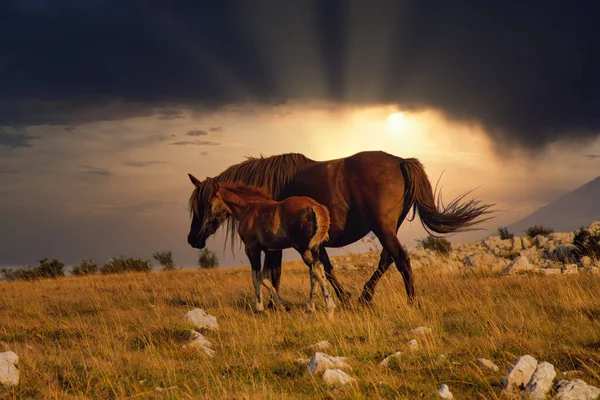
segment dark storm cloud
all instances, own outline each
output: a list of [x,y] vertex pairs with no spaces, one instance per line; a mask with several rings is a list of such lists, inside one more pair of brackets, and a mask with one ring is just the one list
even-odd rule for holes
[[19,171],[15,169],[7,168],[0,166],[0,174],[14,174],[19,173]]
[[600,159],[600,155],[598,154],[587,154],[583,156],[586,158],[591,159]]
[[0,146],[9,147],[7,148],[32,147],[31,141],[38,138],[29,134],[22,129],[18,129],[4,128],[0,127]]
[[82,173],[88,175],[100,176],[107,177],[113,175],[112,171],[108,170],[109,169],[100,168],[92,166],[84,165],[79,166],[83,169]]
[[219,126],[217,127],[210,127],[209,131],[212,132],[218,133],[222,133],[223,132],[223,128]]
[[123,163],[124,165],[132,167],[137,167],[141,168],[156,165],[168,164],[170,162],[164,161],[128,161]]
[[208,141],[200,140],[190,140],[188,141],[179,141],[171,143],[169,144],[174,145],[185,146],[189,145],[202,146],[218,146],[221,144],[220,143]]
[[273,103],[282,100],[323,100],[360,104],[390,102],[409,108],[435,107],[453,118],[482,124],[498,143],[538,148],[561,137],[588,138],[596,136],[600,129],[600,65],[598,7],[596,2],[529,1],[525,2],[373,1],[216,1],[180,2],[97,0],[92,2],[36,0],[6,0],[0,6],[0,126],[18,126],[38,124],[75,124],[88,121],[154,115],[164,118],[179,118],[183,108],[209,108],[246,101]]
[[202,130],[191,130],[186,133],[187,136],[204,136],[208,135],[208,133]]

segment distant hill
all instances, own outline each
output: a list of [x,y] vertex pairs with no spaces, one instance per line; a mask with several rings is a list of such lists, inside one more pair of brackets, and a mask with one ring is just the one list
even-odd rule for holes
[[551,227],[558,232],[573,231],[577,229],[582,225],[586,225],[595,220],[600,220],[600,176],[553,202],[552,202],[526,217],[508,226],[509,231],[517,235],[523,235],[525,229],[533,225],[541,225]]

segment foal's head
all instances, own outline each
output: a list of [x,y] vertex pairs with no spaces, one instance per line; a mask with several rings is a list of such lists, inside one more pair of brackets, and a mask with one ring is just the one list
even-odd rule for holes
[[231,215],[231,211],[223,201],[219,191],[219,184],[215,179],[209,178],[201,182],[190,174],[188,174],[195,187],[195,189],[190,199],[190,208],[192,215],[192,220],[189,234],[188,235],[188,242],[192,247],[200,249],[205,247],[207,238],[216,232],[222,223]]

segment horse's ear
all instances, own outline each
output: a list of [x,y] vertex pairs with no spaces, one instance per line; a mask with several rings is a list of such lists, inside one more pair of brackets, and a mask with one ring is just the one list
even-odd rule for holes
[[213,179],[211,183],[212,183],[212,188],[214,193],[217,193],[220,187],[220,186],[217,180],[215,179]]
[[200,181],[192,175],[189,172],[188,175],[191,181],[194,185],[194,186],[199,187],[201,186],[201,181]]

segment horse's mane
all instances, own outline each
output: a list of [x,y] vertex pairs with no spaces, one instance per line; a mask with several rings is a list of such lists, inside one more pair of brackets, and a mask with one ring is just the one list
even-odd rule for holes
[[229,183],[223,183],[219,185],[221,190],[226,190],[232,193],[243,196],[247,196],[256,197],[267,200],[272,200],[272,197],[267,194],[264,190],[258,187],[236,183],[235,184]]
[[[306,166],[317,162],[299,153],[288,153],[266,157],[246,157],[245,161],[231,166],[220,174],[212,178],[224,183],[239,183],[259,188],[268,198],[277,200],[287,185],[299,170]],[[198,203],[206,204],[212,194],[212,186],[209,179],[202,182],[200,186],[195,188],[189,200],[189,211],[198,214]],[[237,236],[237,221],[230,217],[227,221],[227,230],[231,238],[232,250]]]

